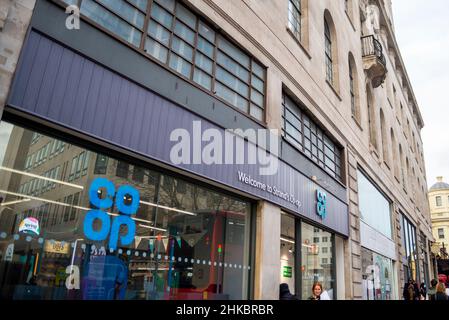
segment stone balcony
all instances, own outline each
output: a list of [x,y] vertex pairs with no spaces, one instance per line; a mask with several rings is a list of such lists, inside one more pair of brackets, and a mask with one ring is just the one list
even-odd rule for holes
[[386,63],[386,59],[383,53],[383,49],[381,43],[372,35],[361,37],[362,45],[362,53],[364,70],[366,71],[368,76],[372,83],[373,88],[379,87],[384,81],[386,77],[387,72]]

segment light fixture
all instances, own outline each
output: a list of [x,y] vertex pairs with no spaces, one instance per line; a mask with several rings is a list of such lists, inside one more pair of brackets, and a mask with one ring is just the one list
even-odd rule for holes
[[138,225],[141,227],[151,229],[165,232],[168,230],[160,228],[159,228],[146,225],[140,224]]
[[289,251],[289,253],[293,253],[293,248],[294,247],[290,246]]
[[294,244],[296,242],[282,237],[280,239],[283,241]]
[[69,186],[80,189],[84,189],[84,187],[79,185],[74,184],[65,182],[60,180],[49,178],[34,174],[14,169],[1,166],[0,165],[0,170],[8,171],[14,173],[20,174],[31,177],[35,178],[49,181]]
[[196,215],[198,214],[187,211],[178,209],[165,206],[156,204],[149,202],[144,201],[140,201],[140,203],[159,208],[165,209],[171,211],[187,214],[187,215],[198,216]]
[[1,203],[0,206],[4,206],[16,204],[29,201],[32,200],[28,198],[24,198],[24,199],[17,200]]

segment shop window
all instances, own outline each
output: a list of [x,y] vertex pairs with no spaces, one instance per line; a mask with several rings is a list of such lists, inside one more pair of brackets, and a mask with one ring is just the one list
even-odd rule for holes
[[416,235],[416,228],[402,213],[401,217],[403,229],[403,233],[402,235],[404,239],[406,251],[406,258],[408,265],[408,276],[407,280],[412,279],[419,283],[419,265],[417,262],[418,254],[417,250]]
[[[79,146],[67,144],[62,152],[64,156],[48,159],[49,169],[45,171],[32,169],[28,172],[23,172],[23,162],[37,149],[30,142],[33,131],[14,125],[12,130],[0,138],[5,145],[19,142],[23,148],[16,154],[8,154],[19,167],[6,168],[17,170],[16,175],[0,168],[0,181],[4,182],[4,202],[14,202],[0,211],[0,251],[4,252],[11,243],[14,247],[11,267],[6,268],[4,259],[0,259],[0,299],[79,299],[83,300],[134,299],[158,300],[165,299],[222,299],[243,300],[248,299],[250,272],[250,224],[251,204],[239,197],[235,197],[210,188],[144,167],[137,174],[149,178],[142,183],[128,178],[117,179],[116,170],[117,159],[108,160],[108,155],[99,155],[89,150],[94,160],[89,163],[87,150]],[[130,217],[135,220],[136,228],[131,244],[125,245],[119,241],[116,248],[109,247],[109,237],[102,241],[92,241],[83,233],[85,217],[91,206],[89,195],[90,182],[99,176],[113,182],[116,190],[123,185],[129,185],[138,190],[141,199],[136,213]],[[82,269],[80,273],[80,289],[67,290],[65,269],[73,262]],[[64,170],[75,175],[79,168],[86,168],[86,177],[66,183],[60,176]],[[39,224],[39,231],[19,231],[19,227],[26,216]],[[115,283],[110,280],[118,268],[124,268],[120,278],[124,284],[114,297]],[[117,217],[118,211],[115,204],[106,210],[111,220]],[[41,134],[40,141],[47,143],[53,140],[53,147],[58,140]],[[121,160],[123,168],[136,168],[134,163],[128,163]],[[101,221],[95,220],[93,228],[98,231],[101,227]],[[129,230],[124,226],[118,231],[120,235],[126,235]],[[54,183],[57,187],[44,193],[43,189]],[[0,131],[5,132],[3,125],[11,125],[0,121]],[[0,158],[4,157],[6,147],[0,151]],[[56,169],[65,167],[65,159],[69,159],[67,169]],[[17,216],[16,222],[11,219],[12,212]],[[26,197],[31,193],[36,197],[31,200]],[[44,180],[44,176],[56,181]],[[49,183],[40,185],[40,181]],[[24,186],[19,193],[19,186]]]
[[395,281],[393,277],[393,261],[390,259],[362,247],[361,254],[362,252],[362,292],[363,300],[394,300],[395,285]]
[[281,235],[280,244],[281,242],[280,255],[281,266],[280,275],[280,284],[284,283],[288,284],[291,293],[294,294],[296,293],[296,284],[295,279],[296,275],[295,268],[295,253],[294,255],[295,247],[295,219],[293,216],[286,214],[281,214]]
[[[301,295],[302,299],[308,299],[312,294],[312,285],[316,282],[322,283],[323,290],[327,291],[331,299],[337,298],[334,294],[335,280],[335,268],[333,264],[329,262],[333,255],[334,240],[331,234],[325,231],[303,222],[301,224],[301,279]],[[328,237],[332,241],[326,243],[326,248],[321,244],[315,242],[315,240],[322,238],[324,236]],[[329,250],[327,253],[322,251],[325,248]]]
[[359,195],[359,203],[360,213],[362,221],[391,239],[392,235],[391,224],[391,215],[390,202],[368,178],[359,170],[357,176]]

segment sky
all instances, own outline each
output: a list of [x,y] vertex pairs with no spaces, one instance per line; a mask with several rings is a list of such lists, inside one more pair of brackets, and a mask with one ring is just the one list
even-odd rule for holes
[[421,132],[423,141],[424,156],[426,165],[427,183],[429,188],[435,183],[437,176],[443,176],[445,182],[449,183],[449,101],[448,97],[449,89],[449,21],[448,17],[449,7],[449,0],[393,0],[393,15],[396,37],[421,113],[423,117],[425,126]]

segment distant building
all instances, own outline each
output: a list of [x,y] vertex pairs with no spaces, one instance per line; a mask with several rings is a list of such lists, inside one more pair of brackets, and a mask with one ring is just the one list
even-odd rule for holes
[[432,232],[435,239],[433,250],[434,253],[443,256],[449,247],[449,184],[443,181],[443,177],[437,177],[437,182],[430,188],[428,196],[430,208],[432,224]]

